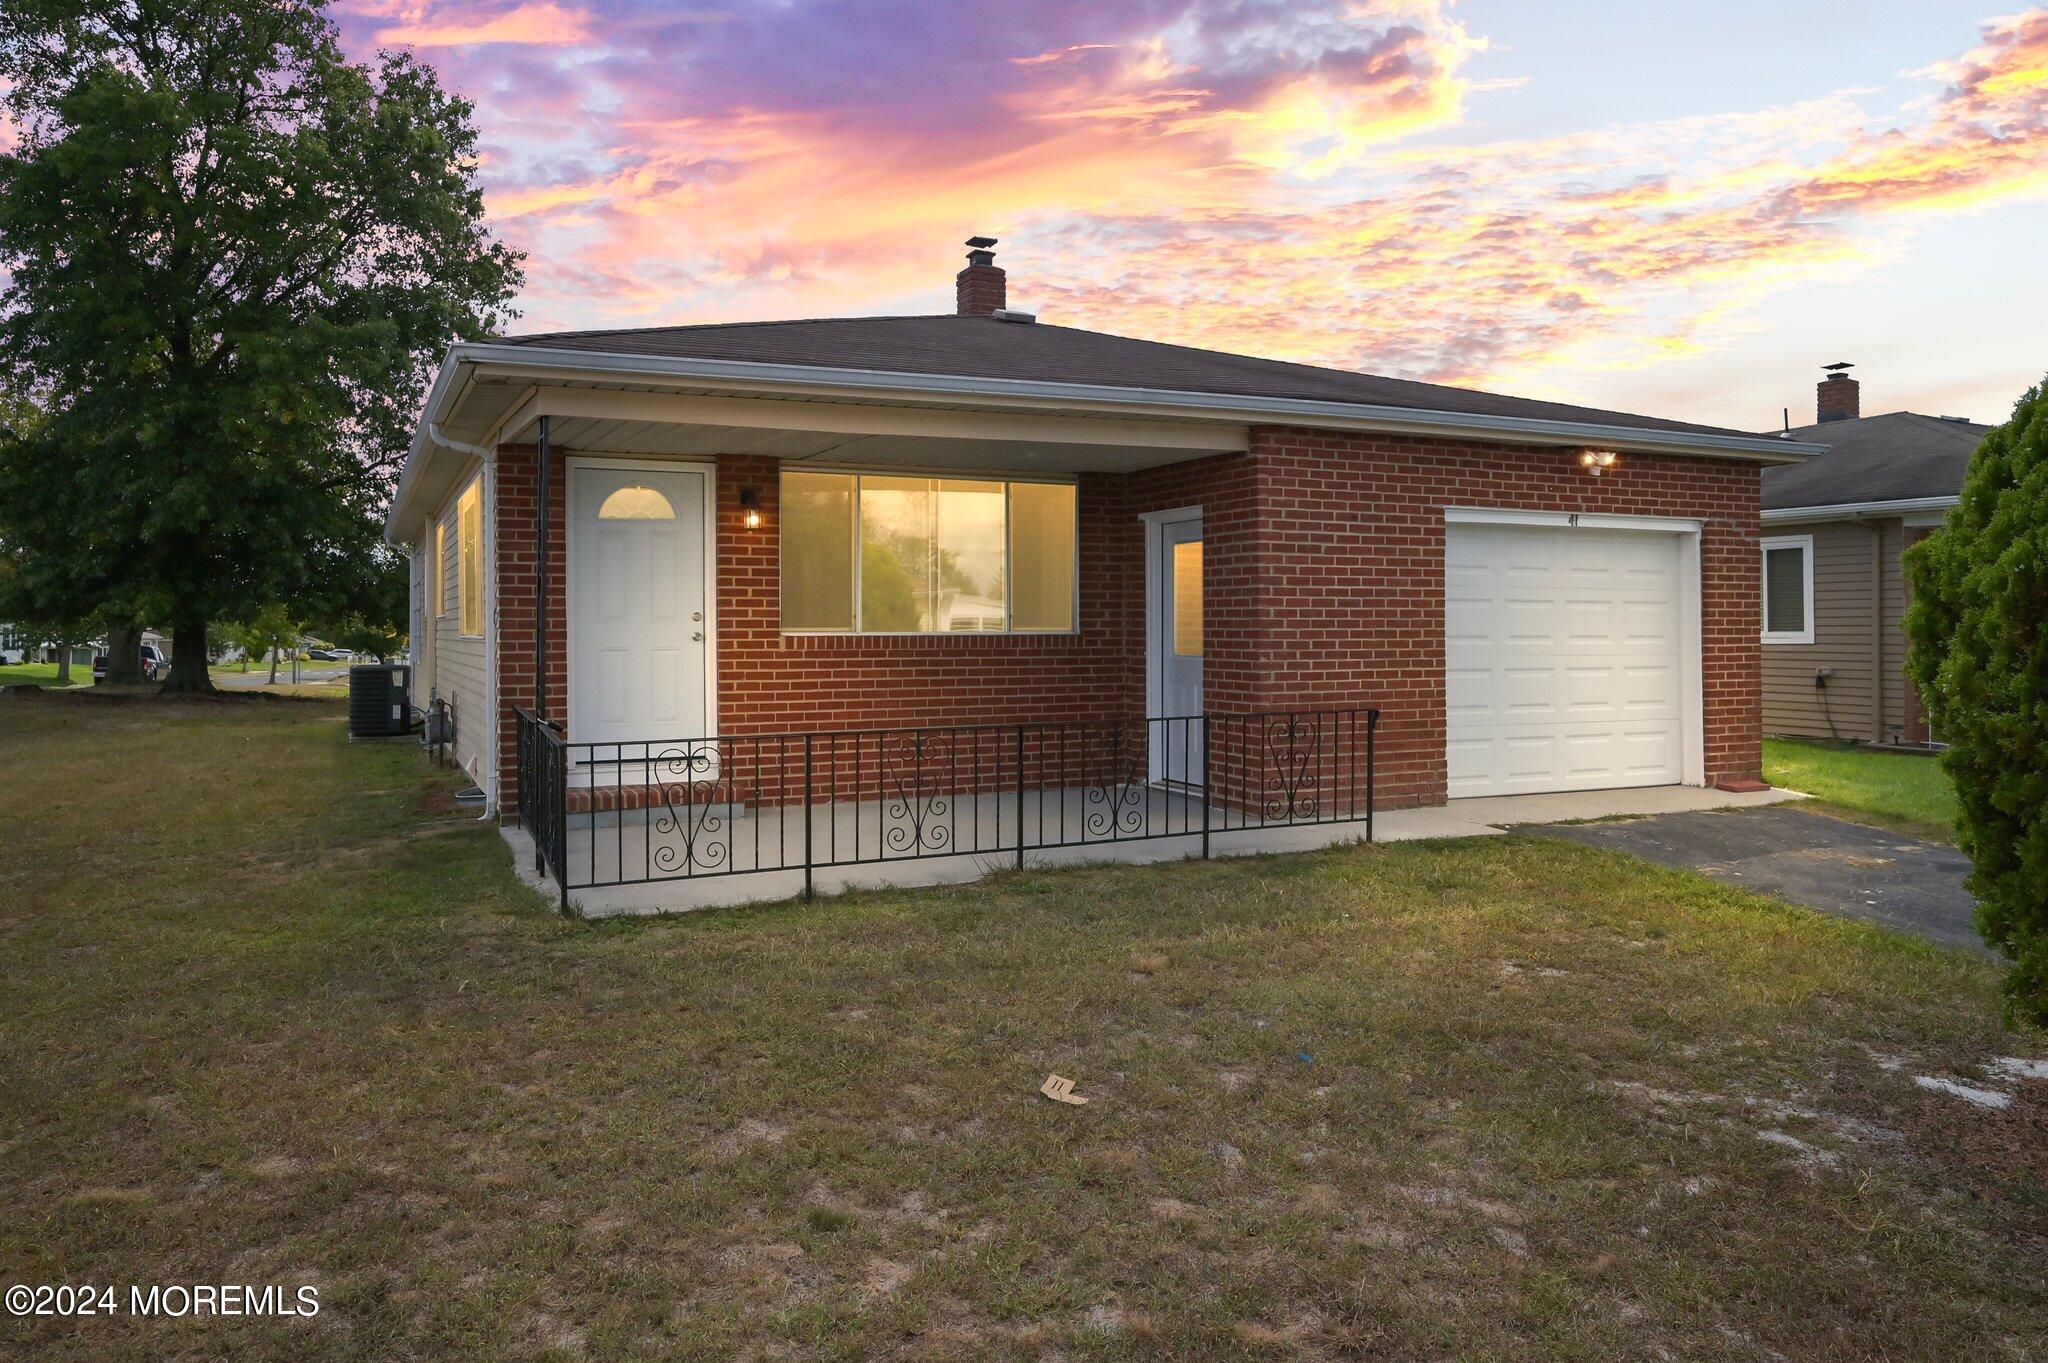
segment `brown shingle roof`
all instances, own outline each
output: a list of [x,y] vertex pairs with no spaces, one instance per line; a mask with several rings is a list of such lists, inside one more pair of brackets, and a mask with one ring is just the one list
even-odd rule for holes
[[1993,427],[1904,411],[1797,428],[1786,434],[1789,439],[1830,445],[1829,451],[1798,464],[1766,468],[1763,480],[1763,508],[1772,510],[1958,495],[1972,454]]
[[1346,403],[1498,417],[1597,424],[1652,431],[1723,435],[1753,434],[1716,427],[1148,341],[1070,327],[1006,322],[983,316],[937,315],[803,320],[550,333],[503,338],[506,343],[610,354],[690,358],[874,370],[894,373],[1051,382]]

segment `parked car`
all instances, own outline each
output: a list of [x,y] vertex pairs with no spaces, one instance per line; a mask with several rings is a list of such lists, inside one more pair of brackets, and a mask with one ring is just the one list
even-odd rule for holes
[[[142,673],[145,680],[153,682],[165,679],[168,675],[171,664],[170,658],[155,645],[146,643],[140,646]],[[94,654],[92,662],[92,672],[95,682],[103,681],[108,669],[109,655],[103,652]]]
[[349,655],[345,651],[321,647],[313,647],[306,650],[306,656],[309,660],[330,661],[346,661]]

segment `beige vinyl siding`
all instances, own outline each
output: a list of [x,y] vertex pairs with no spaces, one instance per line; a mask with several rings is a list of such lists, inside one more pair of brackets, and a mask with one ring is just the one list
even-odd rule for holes
[[434,663],[436,648],[432,569],[434,561],[430,539],[424,538],[413,550],[413,619],[416,624],[415,636],[410,640],[410,653],[413,669],[414,703],[424,709],[434,686]]
[[[1828,712],[1832,712],[1835,736],[1862,741],[1891,741],[1904,718],[1902,611],[1905,597],[1899,559],[1904,541],[1900,522],[1838,522],[1766,527],[1765,537],[1811,534],[1813,541],[1813,644],[1763,644],[1763,714],[1766,733],[1829,738]],[[1833,668],[1826,690],[1826,712],[1814,683],[1816,669]]]
[[[435,692],[454,706],[456,723],[454,754],[459,765],[479,784],[483,785],[490,742],[488,679],[488,637],[463,637],[459,604],[459,530],[456,509],[470,479],[463,479],[443,506],[437,509],[432,525],[439,542],[439,582],[435,584],[432,618],[434,645],[433,680]],[[489,563],[488,528],[492,519],[486,515],[483,561]],[[489,630],[488,610],[485,619],[485,635]]]

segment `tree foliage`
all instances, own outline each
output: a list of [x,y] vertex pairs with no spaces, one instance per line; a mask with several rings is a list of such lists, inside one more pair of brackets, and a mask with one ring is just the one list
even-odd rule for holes
[[1958,504],[1942,529],[1909,550],[1905,560],[1913,600],[1905,620],[1910,642],[1908,668],[1938,737],[1949,745],[1941,760],[1955,782],[1960,806],[1959,837],[1974,866],[1970,887],[1979,902],[1976,921],[1987,942],[2014,961],[2007,983],[2008,1001],[2017,1015],[2048,1024],[2048,384],[2025,395],[2008,423],[1989,435],[1975,453]]
[[300,638],[301,626],[284,605],[273,603],[260,609],[247,622],[231,625],[234,642],[242,648],[246,658],[259,658],[269,653],[269,684],[275,684],[280,653],[286,649],[295,650]]
[[441,90],[432,71],[405,55],[382,54],[370,65],[348,62],[319,3],[306,0],[0,0],[0,85],[19,136],[0,158],[0,264],[12,278],[0,307],[0,342],[46,417],[36,427],[0,438],[0,537],[18,553],[25,585],[53,616],[105,609],[112,617],[167,620],[176,634],[174,685],[205,687],[204,622],[286,600],[307,616],[329,610],[368,569],[379,518],[424,390],[445,345],[499,328],[519,279],[517,258],[484,228],[470,105]]

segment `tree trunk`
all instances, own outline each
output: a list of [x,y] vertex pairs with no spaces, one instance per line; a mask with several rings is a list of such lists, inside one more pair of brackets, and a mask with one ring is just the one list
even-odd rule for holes
[[108,626],[108,664],[103,683],[110,685],[124,684],[139,685],[145,681],[142,670],[141,647],[142,626],[134,623],[115,623]]
[[165,691],[180,693],[212,693],[213,689],[208,666],[206,622],[203,616],[181,615],[173,622],[171,672]]
[[58,669],[56,684],[61,687],[68,687],[71,683],[71,671],[73,646],[65,643],[59,650]]
[[277,681],[277,672],[279,660],[279,651],[275,645],[270,650],[268,685],[275,685]]

